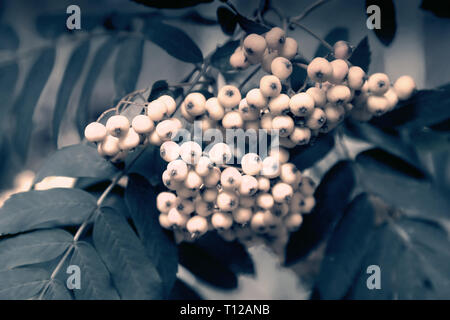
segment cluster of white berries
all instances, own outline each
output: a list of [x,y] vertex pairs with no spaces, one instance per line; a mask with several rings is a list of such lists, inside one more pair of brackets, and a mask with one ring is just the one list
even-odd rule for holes
[[85,137],[87,141],[96,143],[99,154],[109,159],[114,162],[119,162],[124,160],[129,152],[141,145],[145,145],[149,143],[156,145],[160,145],[165,141],[169,140],[175,135],[176,131],[182,127],[181,121],[176,118],[171,118],[176,109],[176,102],[170,95],[163,95],[157,99],[143,106],[144,113],[137,115],[130,121],[126,116],[118,114],[109,117],[105,125],[99,122],[91,122],[85,129]]
[[[169,163],[162,176],[162,181],[169,191],[160,193],[157,198],[157,207],[160,212],[159,220],[162,227],[173,229],[181,240],[191,240],[215,228],[226,240],[268,239],[285,242],[290,232],[297,229],[302,224],[302,215],[311,212],[315,204],[313,183],[311,179],[302,175],[293,164],[288,162],[289,148],[310,143],[311,138],[334,129],[348,115],[359,121],[367,121],[395,108],[399,100],[409,99],[416,87],[414,80],[409,76],[401,76],[391,85],[387,74],[377,73],[367,76],[363,69],[348,62],[353,50],[347,42],[339,41],[333,46],[332,61],[318,56],[305,66],[309,85],[299,92],[285,91],[283,87],[293,70],[292,60],[297,54],[298,46],[295,40],[286,36],[281,28],[273,28],[264,35],[249,34],[230,58],[230,63],[234,68],[244,69],[250,64],[261,63],[263,69],[269,73],[260,79],[259,87],[251,89],[243,96],[239,89],[232,85],[225,85],[219,91],[217,97],[206,98],[201,92],[191,92],[181,101],[179,113],[186,122],[200,121],[202,131],[212,128],[220,129],[226,135],[226,129],[263,129],[270,134],[274,129],[278,132],[279,142],[278,146],[271,145],[268,156],[263,159],[257,153],[236,154],[240,152],[221,142],[203,146],[193,141],[174,142],[177,133],[183,126],[181,119],[173,117],[178,105],[171,96],[164,95],[151,102],[143,104],[143,112],[130,120],[120,113],[110,117],[105,124],[94,122],[85,127],[85,136],[88,141],[96,143],[100,154],[114,162],[123,161],[129,152],[141,145],[152,144],[160,147],[161,157]],[[229,166],[231,158],[240,159],[240,166]]]
[[240,167],[226,165],[234,157],[231,149],[226,143],[216,143],[207,152],[203,152],[200,145],[192,141],[185,142],[180,145],[172,141],[162,143],[160,150],[161,156],[168,164],[162,176],[163,183],[171,191],[160,193],[157,197],[157,207],[160,212],[159,221],[164,228],[173,229],[179,237],[188,241],[202,235],[209,230],[216,230],[227,240],[233,240],[237,238],[242,241],[255,240],[255,238],[275,240],[286,239],[290,231],[297,230],[302,222],[302,214],[309,214],[315,205],[314,192],[314,184],[310,178],[303,176],[293,163],[287,163],[287,156],[272,155],[261,159],[257,153],[248,153],[242,157]]

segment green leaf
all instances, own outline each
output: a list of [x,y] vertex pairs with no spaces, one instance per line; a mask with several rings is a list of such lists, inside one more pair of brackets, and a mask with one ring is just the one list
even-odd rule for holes
[[0,26],[0,40],[1,38],[0,46],[0,50],[17,50],[19,46],[20,42],[18,35],[10,25],[6,25],[2,24]]
[[126,39],[122,39],[116,59],[114,69],[114,81],[117,97],[120,98],[134,90],[141,70],[144,44],[144,41],[140,39],[130,38]]
[[218,47],[215,51],[211,57],[211,64],[216,68],[219,70],[224,72],[229,71],[233,69],[229,62],[230,57],[234,52],[239,45],[240,45],[240,41],[238,40],[234,40],[236,41],[229,41],[222,46]]
[[82,88],[79,101],[78,103],[79,105],[76,112],[76,122],[79,135],[82,139],[84,136],[84,131],[85,127],[88,123],[89,119],[89,103],[97,80],[100,75],[103,68],[108,61],[115,48],[117,43],[117,39],[113,37],[107,40],[99,47],[94,56]]
[[[130,173],[136,173],[140,175],[145,177],[151,184],[155,186],[159,184],[162,184],[162,180],[161,176],[167,165],[167,163],[162,159],[160,155],[160,151],[158,147],[150,146],[144,150],[142,155],[135,161],[133,165],[130,169]],[[127,159],[128,165],[134,159]]]
[[230,267],[223,263],[204,249],[192,243],[182,242],[179,246],[179,257],[180,263],[201,280],[205,281],[214,286],[224,289],[232,289],[237,288],[238,282],[237,276],[233,272]]
[[303,170],[309,168],[327,155],[333,148],[335,144],[334,138],[333,134],[327,134],[321,136],[316,140],[305,146],[298,146],[291,149],[291,158],[290,162],[294,163],[298,169]]
[[83,177],[108,179],[112,177],[118,170],[108,161],[99,155],[96,149],[88,145],[82,144],[77,144],[61,148],[57,151],[46,160],[44,164],[37,173],[34,182],[36,183],[49,176]]
[[49,78],[53,68],[55,60],[56,51],[54,47],[53,47],[42,50],[42,52],[36,60],[28,73],[21,91],[14,105],[14,110],[16,114],[16,126],[14,135],[16,148],[24,160],[26,157],[33,126],[33,115],[40,96]]
[[156,267],[162,280],[165,294],[168,296],[174,284],[178,267],[178,261],[177,248],[174,242],[163,230],[159,223],[159,213],[156,207],[156,192],[144,178],[138,175],[129,175],[129,180],[125,194],[125,199],[138,234],[146,250],[148,256]]
[[177,279],[173,287],[169,297],[169,300],[203,300],[201,296],[193,289],[189,286],[183,281],[179,279]]
[[203,60],[202,52],[196,44],[185,32],[178,28],[164,23],[159,20],[151,19],[147,20],[143,32],[147,39],[160,47],[170,55],[182,61],[190,63],[201,63]]
[[[42,298],[44,300],[72,300],[72,296],[66,286],[63,282],[57,279],[53,279],[52,281],[51,279],[47,289]],[[38,296],[33,297],[38,299]]]
[[76,265],[80,268],[81,276],[81,288],[73,290],[76,299],[87,300],[118,300],[119,296],[116,290],[113,286],[111,278],[107,268],[103,263],[98,254],[92,245],[86,242],[77,242],[74,247],[74,251],[70,261],[70,265]]
[[227,7],[222,6],[218,8],[216,13],[218,21],[223,32],[228,35],[233,35],[236,28],[238,22],[237,15]]
[[104,262],[111,274],[114,284],[118,291],[122,299],[159,299],[164,298],[162,282],[154,263],[146,256],[146,250],[136,235],[123,216],[108,208],[103,208],[97,216],[95,220],[93,234],[94,244]]
[[304,257],[320,244],[324,240],[328,238],[330,233],[341,218],[348,203],[355,184],[355,180],[353,172],[353,167],[351,161],[341,161],[331,168],[324,176],[314,195],[316,202],[315,207],[311,213],[303,216],[303,222],[299,230],[291,234],[289,241],[286,247],[286,259],[285,263],[289,265]]
[[50,274],[46,271],[42,269],[22,268],[16,269],[0,271],[0,300],[25,300],[33,297],[39,293],[48,281]]
[[96,209],[96,199],[88,193],[84,191],[76,189],[56,188],[43,191],[32,191],[16,194],[6,201],[0,211],[0,235],[9,234],[13,234],[34,229],[39,229],[80,224]]
[[240,26],[247,34],[255,33],[258,34],[263,34],[271,30],[267,27],[261,24],[251,20],[240,14],[237,14],[237,19]]
[[67,109],[70,97],[75,86],[82,73],[84,65],[89,53],[90,41],[86,40],[75,48],[70,57],[61,82],[57,96],[53,117],[53,141],[55,145],[57,145],[60,126]]
[[150,102],[169,92],[169,85],[167,81],[165,80],[159,80],[155,82],[154,82],[152,86],[150,94],[148,98],[149,103]]
[[420,171],[419,173],[399,159],[396,159],[379,149],[374,149],[359,154],[356,158],[356,162],[359,168],[357,172],[362,183],[362,187],[368,191],[383,198],[385,201],[412,215],[434,217],[446,217],[450,211],[450,202],[447,197],[430,182],[423,178]]
[[439,123],[450,118],[450,82],[435,89],[427,90],[420,90],[408,100],[400,102],[396,109],[372,120],[371,123],[383,128],[388,127],[401,127],[409,129],[415,129]]
[[374,14],[373,12],[367,13],[367,8],[372,5],[378,6],[380,11],[380,22],[381,28],[377,29],[377,28],[373,29],[377,37],[385,46],[389,46],[395,38],[397,26],[396,24],[395,7],[393,0],[366,0],[365,9],[368,18]]
[[162,9],[167,8],[172,9],[189,7],[204,3],[209,3],[213,1],[214,0],[131,0],[133,1],[144,5],[149,7]]
[[72,234],[60,229],[52,229],[48,230],[42,230],[19,235],[0,241],[0,270],[10,269],[26,265],[34,264],[49,261],[61,255],[69,246],[73,239]]
[[307,77],[307,73],[305,69],[300,67],[296,64],[294,62],[293,67],[293,71],[290,77],[290,82],[291,86],[294,91],[298,91],[301,88],[305,81]]
[[[333,46],[337,41],[348,41],[349,37],[349,32],[347,28],[339,27],[337,27],[333,29],[325,36],[324,40]],[[323,57],[328,56],[329,52],[330,53],[329,49],[322,44],[320,44],[316,50],[314,57]]]
[[371,53],[369,45],[368,37],[367,36],[362,39],[354,50],[349,60],[353,65],[361,67],[366,73],[368,72],[371,60]]

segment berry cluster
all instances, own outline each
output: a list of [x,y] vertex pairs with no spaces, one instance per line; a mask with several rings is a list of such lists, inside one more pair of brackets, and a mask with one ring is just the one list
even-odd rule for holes
[[240,167],[226,165],[234,157],[231,149],[226,143],[218,143],[211,147],[208,152],[203,152],[200,145],[192,141],[185,142],[180,145],[172,141],[162,143],[160,150],[161,156],[168,164],[162,176],[163,182],[170,192],[161,192],[157,198],[157,207],[160,212],[159,220],[162,226],[169,229],[175,229],[176,233],[186,241],[195,238],[214,228],[227,240],[238,238],[242,241],[258,238],[279,238],[298,228],[302,222],[302,214],[309,214],[316,203],[313,196],[314,184],[310,178],[303,176],[293,163],[287,163],[287,157],[267,156],[263,161],[257,153],[248,153],[242,157]]
[[[109,118],[104,126],[100,121],[89,124],[85,131],[86,140],[97,143],[99,153],[114,162],[123,161],[129,152],[141,145],[152,144],[160,147],[161,157],[169,163],[162,176],[163,183],[170,190],[157,195],[157,206],[160,212],[159,220],[163,227],[174,229],[176,234],[184,240],[190,240],[214,228],[226,239],[231,240],[237,238],[243,241],[254,238],[283,240],[302,224],[302,215],[310,212],[315,206],[313,181],[302,175],[293,164],[288,162],[289,154],[288,148],[309,144],[312,138],[332,130],[348,116],[360,121],[368,121],[374,116],[379,116],[395,108],[399,100],[409,99],[415,89],[415,81],[409,76],[401,76],[392,85],[386,73],[376,73],[369,76],[359,67],[348,62],[353,50],[347,42],[339,41],[334,44],[330,59],[316,57],[307,65],[301,65],[306,69],[307,77],[306,85],[298,92],[292,92],[287,81],[291,74],[299,46],[295,40],[286,36],[281,28],[273,28],[263,36],[255,34],[248,35],[230,58],[230,65],[241,70],[251,64],[261,63],[263,69],[270,74],[262,76],[258,87],[250,90],[243,95],[236,86],[226,85],[219,89],[217,97],[207,99],[201,92],[190,92],[180,103],[180,119],[173,116],[178,106],[171,96],[165,95],[143,105],[144,112],[131,119],[117,113]],[[183,126],[183,119],[188,122],[200,121],[202,130],[215,128],[226,134],[227,130],[245,129],[263,130],[270,134],[277,133],[279,141],[278,145],[270,145],[268,157],[235,149],[222,142],[209,143],[202,140],[202,145],[192,141],[175,142],[176,135]],[[234,167],[229,163],[240,163]]]

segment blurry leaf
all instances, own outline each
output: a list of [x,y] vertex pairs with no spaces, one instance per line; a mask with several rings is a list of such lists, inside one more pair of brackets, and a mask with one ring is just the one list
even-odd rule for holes
[[164,231],[159,223],[159,213],[156,207],[156,192],[144,178],[138,175],[130,175],[125,195],[126,202],[138,234],[146,250],[147,255],[156,267],[162,280],[163,289],[167,296],[168,296],[174,284],[178,267],[178,261],[177,248],[173,239],[170,239]]
[[158,274],[154,264],[147,256],[145,249],[132,229],[123,216],[108,208],[103,208],[97,216],[94,223],[93,238],[94,244],[100,256],[110,272],[115,286],[119,293],[121,298],[129,300],[136,299],[160,299],[164,297],[163,292],[162,281]]
[[349,62],[356,66],[357,66],[361,67],[367,74],[370,64],[371,60],[371,53],[367,36],[362,39],[354,50],[350,58],[349,57]]
[[193,289],[189,286],[183,281],[179,279],[177,279],[173,287],[169,297],[169,300],[202,300],[202,297]]
[[217,18],[221,28],[224,33],[228,35],[233,35],[236,28],[238,22],[236,14],[232,11],[226,7],[222,6],[217,9]]
[[336,227],[328,242],[324,258],[321,264],[320,273],[316,281],[315,295],[319,295],[320,299],[342,299],[353,284],[355,273],[361,269],[361,263],[368,248],[372,237],[372,230],[375,225],[375,210],[367,194],[360,194],[351,202],[339,224]]
[[46,230],[36,231],[20,235],[0,241],[0,270],[11,269],[13,268],[52,260],[64,252],[69,246],[73,239],[72,234],[60,229],[52,229]]
[[190,11],[179,17],[181,18],[183,22],[196,24],[203,25],[207,25],[209,26],[218,24],[216,20],[210,19],[202,15],[197,11]]
[[[63,12],[63,14],[45,14],[39,15],[36,19],[35,23],[36,29],[39,35],[44,38],[49,39],[54,39],[64,34],[72,34],[80,30],[72,30],[68,29],[66,25],[66,21],[69,15],[65,13],[65,7]],[[81,30],[86,31],[90,31],[99,26],[101,26],[104,19],[104,15],[98,15],[83,13],[82,11],[81,24]]]
[[442,18],[450,18],[450,9],[447,3],[446,3],[441,0],[422,0],[422,2],[420,8],[431,12],[435,15]]
[[435,89],[420,90],[409,99],[399,103],[396,109],[379,117],[375,118],[370,122],[382,128],[391,127],[422,128],[421,127],[434,124],[439,123],[450,118],[450,82]]
[[[325,36],[324,40],[328,43],[333,46],[337,41],[348,41],[349,39],[349,32],[347,28],[339,27],[337,27],[333,29]],[[325,57],[330,53],[329,49],[322,44],[320,44],[317,49],[315,53],[314,57]]]
[[16,113],[16,126],[14,135],[17,149],[22,158],[23,162],[26,158],[33,126],[33,115],[40,96],[51,74],[54,65],[56,52],[55,48],[51,47],[43,50],[41,54],[38,57],[29,71],[21,91],[14,105],[14,110]]
[[422,179],[422,174],[401,160],[379,149],[374,149],[361,153],[356,158],[356,162],[359,168],[357,172],[362,183],[362,187],[368,191],[379,196],[389,203],[408,213],[420,216],[437,217],[447,216],[450,211],[450,203],[449,199],[432,185],[429,181]]
[[131,92],[135,89],[141,70],[143,53],[144,45],[144,41],[140,39],[130,38],[126,39],[122,39],[116,59],[114,69],[114,83],[117,97],[120,98]]
[[39,293],[49,280],[50,274],[46,271],[42,269],[24,268],[15,269],[4,271],[0,271],[0,300],[25,300],[33,297]]
[[80,97],[76,114],[76,120],[79,136],[83,138],[84,136],[84,130],[89,118],[89,104],[91,96],[98,78],[99,77],[104,66],[107,62],[114,51],[117,42],[117,38],[110,38],[103,43],[95,53],[81,91]]
[[315,141],[308,145],[304,146],[298,146],[291,149],[291,158],[290,162],[294,163],[298,169],[303,170],[311,167],[317,162],[326,156],[333,148],[335,144],[334,137],[332,134],[327,134],[321,136]]
[[247,34],[255,33],[260,35],[265,33],[269,31],[271,29],[261,24],[251,20],[239,14],[237,14],[237,19],[240,26]]
[[240,242],[236,241],[229,242],[225,240],[216,233],[214,232],[208,232],[197,240],[194,245],[199,247],[222,263],[226,265],[235,273],[254,274],[255,271],[253,263],[246,249]]
[[450,132],[441,132],[432,130],[425,128],[421,130],[414,130],[409,133],[409,138],[416,148],[422,151],[435,152],[433,151],[441,152],[450,151]]
[[202,52],[192,39],[182,30],[176,27],[169,25],[157,20],[147,20],[143,32],[147,39],[160,47],[172,56],[182,61],[190,63],[201,63],[203,60]]
[[230,64],[229,61],[230,57],[234,52],[239,45],[240,43],[239,39],[234,41],[229,41],[222,46],[218,47],[215,51],[211,57],[211,64],[216,68],[221,71],[228,71],[233,69]]
[[19,38],[17,34],[12,27],[8,25],[0,24],[0,50],[17,50],[19,46],[20,43]]
[[62,121],[68,106],[69,100],[73,90],[83,70],[84,65],[89,53],[90,41],[88,40],[83,42],[75,48],[70,57],[61,82],[57,96],[53,117],[53,143],[57,146],[59,130]]
[[167,81],[165,80],[160,80],[153,83],[150,94],[148,98],[149,103],[150,102],[156,99],[162,95],[169,91],[169,86]]
[[354,121],[348,121],[346,125],[347,132],[359,139],[372,143],[378,147],[406,161],[411,165],[416,167],[418,170],[423,172],[421,164],[413,147],[405,142],[400,137],[384,132],[378,128],[366,123],[358,123]]
[[42,298],[44,300],[72,300],[72,297],[65,284],[61,281],[57,279],[52,279],[45,293]]
[[15,194],[8,200],[4,204],[0,209],[0,235],[9,234],[13,234],[34,229],[39,229],[80,224],[96,209],[96,199],[86,192],[78,189],[60,188],[56,188],[43,191],[32,191]]
[[150,7],[163,9],[164,8],[170,8],[172,9],[190,7],[199,4],[212,2],[214,0],[131,0],[133,1],[144,5]]
[[232,289],[237,288],[237,277],[228,266],[220,261],[202,248],[192,243],[182,242],[179,246],[179,255],[180,263],[201,280],[205,281],[214,286],[224,289]]
[[429,128],[435,131],[441,132],[446,132],[450,131],[450,118],[447,119],[439,123],[429,126]]
[[115,288],[113,287],[109,272],[103,263],[96,251],[92,246],[92,245],[86,242],[77,242],[74,247],[74,251],[71,258],[70,263],[72,265],[77,265],[80,269],[81,275],[81,288],[73,291],[76,298],[83,300],[118,300],[119,296]]
[[57,151],[46,160],[43,165],[37,173],[34,182],[36,183],[49,176],[85,177],[96,178],[111,178],[117,171],[115,167],[108,161],[99,155],[96,149],[88,145],[82,144],[77,144],[61,148]]
[[[386,46],[390,45],[394,39],[396,32],[397,27],[396,23],[395,8],[393,0],[366,0],[365,8],[367,9],[369,6],[374,5],[378,6],[380,9],[380,29],[373,29],[378,39]],[[368,17],[375,13],[371,13]]]
[[293,65],[293,69],[292,73],[290,77],[290,82],[291,86],[294,91],[298,91],[303,85],[306,79],[307,75],[307,73],[305,69],[298,66],[298,65],[294,63]]
[[341,218],[347,205],[355,185],[355,180],[351,161],[340,161],[327,172],[316,190],[314,195],[316,202],[315,207],[311,213],[303,216],[303,222],[299,230],[291,234],[289,241],[286,247],[286,259],[285,264],[289,265],[304,257],[320,244],[320,242],[327,238]]
[[[19,65],[15,62],[1,66],[0,67],[0,74],[2,75],[0,78],[0,101],[3,101],[0,105],[0,110],[5,113],[8,113],[11,109],[11,103],[19,72]],[[7,117],[3,117],[0,120],[0,129],[2,128],[5,122]]]

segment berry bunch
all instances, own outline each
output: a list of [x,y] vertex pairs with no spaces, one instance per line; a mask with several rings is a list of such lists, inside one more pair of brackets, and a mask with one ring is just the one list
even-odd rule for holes
[[314,184],[310,178],[303,176],[297,168],[284,157],[268,156],[263,160],[257,153],[248,153],[241,158],[241,167],[227,166],[233,155],[231,148],[225,143],[214,144],[207,152],[203,152],[200,145],[192,141],[185,142],[180,145],[172,141],[166,141],[160,147],[161,157],[169,163],[162,176],[163,182],[170,192],[161,192],[157,198],[157,207],[160,212],[159,221],[163,227],[175,230],[178,235],[186,241],[203,234],[209,230],[215,229],[227,240],[238,238],[243,241],[256,238],[277,240],[298,228],[302,222],[302,214],[309,214],[316,203],[313,196]]

